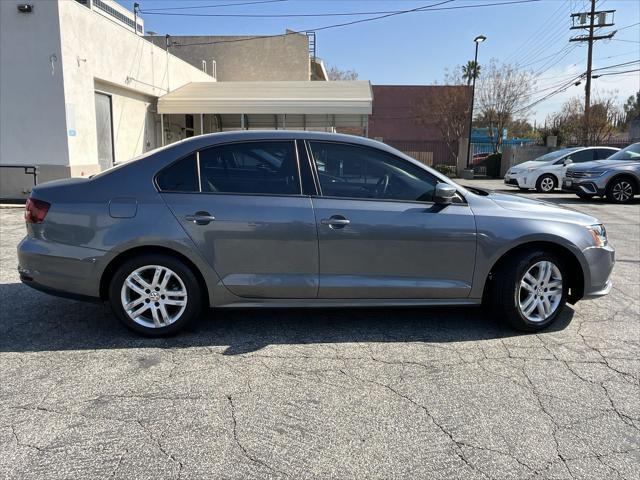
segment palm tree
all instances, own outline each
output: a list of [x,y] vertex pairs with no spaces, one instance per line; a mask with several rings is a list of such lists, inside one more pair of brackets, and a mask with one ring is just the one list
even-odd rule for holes
[[468,61],[467,65],[462,66],[463,75],[462,77],[467,80],[467,85],[471,84],[472,79],[476,79],[480,76],[481,66],[474,61]]

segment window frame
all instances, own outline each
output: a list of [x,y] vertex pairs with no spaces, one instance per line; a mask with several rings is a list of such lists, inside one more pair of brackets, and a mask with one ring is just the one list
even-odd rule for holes
[[[313,172],[317,193],[311,197],[357,201],[384,202],[405,203],[412,203],[422,205],[436,205],[436,202],[432,200],[407,200],[383,198],[369,198],[347,197],[325,195],[322,191],[317,166],[310,143],[312,142],[337,144],[365,149],[383,153],[391,156],[404,164],[409,164],[414,167],[421,168],[401,157],[387,151],[366,145],[353,143],[329,140],[323,140],[305,139],[304,141],[309,161],[309,165]],[[439,183],[445,183],[452,185],[451,183],[445,182],[425,169],[423,171],[434,180],[436,185]],[[462,202],[447,204],[450,205],[468,205],[465,196],[457,190],[456,192]]]
[[[292,138],[286,138],[284,139],[263,139],[241,140],[212,144],[199,147],[183,155],[177,159],[166,165],[156,172],[153,178],[154,185],[159,194],[190,194],[219,195],[258,196],[283,197],[302,197],[309,196],[304,193],[302,182],[300,156],[298,151],[296,139]],[[261,143],[267,142],[290,143],[295,155],[296,168],[299,192],[295,194],[279,193],[251,193],[229,192],[211,192],[202,190],[202,182],[200,166],[200,152],[206,149],[240,144]],[[196,170],[198,191],[165,191],[160,188],[158,182],[158,177],[167,169],[179,162],[185,159],[192,155],[196,155]]]

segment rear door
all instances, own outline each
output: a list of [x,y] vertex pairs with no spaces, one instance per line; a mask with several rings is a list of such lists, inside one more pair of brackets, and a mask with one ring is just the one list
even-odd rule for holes
[[209,147],[199,151],[167,168],[158,175],[157,183],[165,200],[190,236],[214,268],[225,286],[233,293],[242,297],[267,298],[316,298],[318,286],[318,249],[316,225],[310,197],[302,195],[299,171],[299,164],[294,141],[280,140],[235,143]]
[[310,141],[309,150],[316,168],[321,194],[313,199],[318,224],[320,271],[319,298],[378,299],[399,299],[404,298],[427,299],[466,298],[470,291],[476,255],[476,228],[473,214],[461,196],[459,203],[444,206],[432,203],[437,178],[410,162],[378,149],[350,144]]

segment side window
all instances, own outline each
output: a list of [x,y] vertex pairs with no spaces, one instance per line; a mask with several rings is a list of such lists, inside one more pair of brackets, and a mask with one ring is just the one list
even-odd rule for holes
[[437,180],[427,172],[412,164],[385,152],[371,148],[337,143],[321,142],[310,142],[311,151],[318,171],[323,195],[337,197],[417,201],[432,201]]
[[615,150],[600,148],[601,149],[596,149],[595,160],[599,160],[608,158],[609,157],[615,153]]
[[293,195],[300,194],[300,185],[294,141],[265,141],[256,142],[237,143],[212,147],[199,152],[202,192],[209,192],[251,194],[280,194]]
[[196,158],[196,154],[192,154],[166,168],[161,171],[156,180],[158,186],[161,191],[170,192],[199,192]]
[[580,150],[569,155],[573,163],[581,163],[594,160],[594,149],[588,149],[584,150]]

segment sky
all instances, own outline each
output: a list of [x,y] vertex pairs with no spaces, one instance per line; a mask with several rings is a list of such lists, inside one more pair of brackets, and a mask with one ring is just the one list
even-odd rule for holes
[[[530,100],[537,100],[552,92],[561,84],[586,71],[587,43],[568,42],[569,38],[580,32],[570,30],[570,12],[588,11],[589,0],[541,0],[528,3],[407,13],[377,20],[317,32],[317,54],[327,65],[358,72],[359,78],[377,84],[431,84],[443,81],[444,73],[474,58],[474,37],[481,34],[488,38],[479,48],[479,65],[493,58],[501,62],[517,63],[524,70],[531,70],[537,78]],[[284,33],[286,28],[298,31],[382,15],[287,17],[269,18],[178,16],[153,14],[153,9],[165,9],[162,13],[269,15],[402,11],[435,4],[446,0],[274,0],[263,3],[241,4],[259,0],[138,0],[147,31],[175,35],[270,35]],[[603,31],[619,29],[613,39],[594,42],[593,69],[640,59],[640,2],[636,0],[597,0],[597,10],[615,10],[615,26]],[[620,75],[611,75],[592,80],[592,96],[615,94],[621,103],[640,89],[640,71]],[[543,122],[548,115],[559,110],[567,99],[584,93],[584,82],[535,105],[528,115],[530,121]],[[514,0],[450,0],[440,8],[509,2]],[[607,70],[617,72],[640,68],[637,63]],[[134,0],[117,0],[131,10]]]

